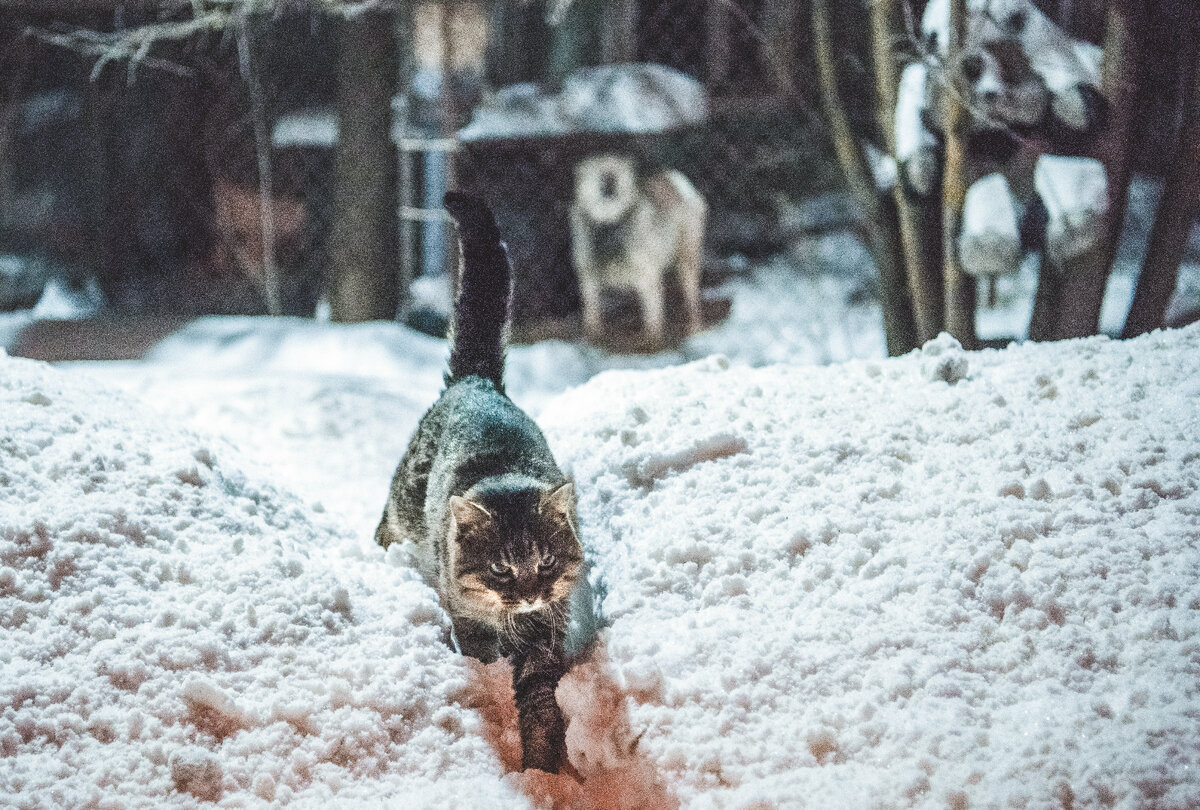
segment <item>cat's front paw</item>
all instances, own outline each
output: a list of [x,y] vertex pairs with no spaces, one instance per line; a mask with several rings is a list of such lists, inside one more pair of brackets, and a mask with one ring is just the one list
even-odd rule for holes
[[522,770],[535,769],[557,774],[566,760],[565,728],[562,715],[551,694],[550,703],[543,702],[532,710],[518,706],[522,748]]
[[537,748],[524,750],[522,758],[522,770],[534,769],[557,775],[564,766],[570,767],[566,757],[565,745],[554,746],[548,742],[543,751]]

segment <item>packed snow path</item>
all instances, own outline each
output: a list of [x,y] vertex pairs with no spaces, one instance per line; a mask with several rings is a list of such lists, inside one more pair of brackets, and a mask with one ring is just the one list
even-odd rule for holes
[[[1200,803],[1200,327],[1120,343],[1099,339],[967,354],[945,337],[904,358],[822,367],[735,368],[718,358],[667,371],[609,372],[554,400],[539,415],[560,460],[580,485],[582,520],[608,622],[596,649],[560,686],[572,763],[581,778],[516,773],[516,727],[504,663],[483,667],[450,653],[437,600],[398,555],[384,556],[363,536],[382,504],[388,472],[375,457],[398,453],[424,405],[387,405],[402,383],[349,382],[345,374],[276,375],[251,386],[220,372],[207,387],[190,365],[189,402],[158,396],[160,412],[75,373],[0,358],[0,802],[19,807],[278,806],[824,808],[1186,808]],[[150,397],[172,387],[170,370],[98,369]],[[330,327],[330,341],[379,345],[380,331]],[[276,424],[330,426],[301,436],[265,427]],[[324,474],[330,502],[315,503]]]

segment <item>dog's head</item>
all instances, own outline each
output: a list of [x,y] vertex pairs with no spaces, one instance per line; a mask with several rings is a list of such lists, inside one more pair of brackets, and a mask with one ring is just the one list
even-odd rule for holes
[[631,156],[617,154],[603,154],[582,159],[575,167],[575,201],[590,220],[598,224],[605,224],[615,222],[622,218],[633,205],[637,197],[637,163]]
[[[1073,39],[1030,0],[968,0],[967,39],[962,51],[948,68],[955,84],[962,90],[971,111],[993,125],[1034,126],[1045,120],[1051,103],[1071,110],[1082,103],[1073,103],[1082,86],[1098,86],[1098,48]],[[945,59],[948,45],[949,4],[947,0],[933,0],[927,7],[922,26],[927,44]]]
[[973,43],[962,55],[955,66],[960,84],[965,90],[969,108],[992,124],[1034,126],[1045,118],[1050,98],[1048,90],[1043,80],[1034,70],[1019,43],[1009,38],[994,38]]

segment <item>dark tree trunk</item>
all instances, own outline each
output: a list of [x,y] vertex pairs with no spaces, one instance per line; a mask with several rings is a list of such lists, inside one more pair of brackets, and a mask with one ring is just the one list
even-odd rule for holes
[[866,213],[869,231],[868,245],[880,277],[883,317],[888,353],[893,356],[905,353],[916,345],[916,333],[912,311],[912,304],[904,275],[899,236],[899,223],[895,206],[884,204],[862,150],[851,129],[843,101],[839,92],[828,6],[826,0],[812,0],[812,17],[814,45],[822,105],[830,131],[835,151],[850,190]]
[[[1193,57],[1189,95],[1186,99],[1178,149],[1169,171],[1148,243],[1148,247],[1122,337],[1132,337],[1163,326],[1166,309],[1175,290],[1180,262],[1193,225],[1200,213],[1200,62]],[[1190,43],[1194,45],[1198,37],[1190,37]]]
[[[957,91],[943,94],[947,108],[945,117],[946,127],[945,161],[943,183],[943,268],[945,327],[965,348],[972,348],[976,345],[975,324],[976,295],[974,279],[965,273],[959,260],[956,237],[960,229],[963,205],[967,189],[967,171],[965,145],[963,137],[967,121],[967,112]],[[967,22],[967,0],[950,0],[950,36],[948,62],[957,59],[965,38]]]
[[390,135],[391,100],[395,90],[397,70],[393,15],[383,12],[368,12],[342,21],[338,70],[339,136],[335,156],[335,208],[332,239],[331,317],[336,321],[350,322],[396,318],[401,296],[408,293],[398,276],[395,177],[395,155]]
[[1140,81],[1142,59],[1141,48],[1145,12],[1144,0],[1111,0],[1106,20],[1103,85],[1104,93],[1111,104],[1111,117],[1108,129],[1102,137],[1100,151],[1108,176],[1108,205],[1102,229],[1103,241],[1097,248],[1062,268],[1063,277],[1057,293],[1056,323],[1051,336],[1057,339],[1080,337],[1097,333],[1107,280],[1117,251],[1126,211],[1128,188],[1131,179],[1130,150],[1134,127],[1135,99]]
[[[903,263],[903,277],[894,284],[903,293],[900,317],[907,334],[902,333],[903,342],[913,347],[931,339],[940,331],[943,319],[939,252],[935,249],[941,237],[936,227],[937,219],[933,202],[925,203],[906,194],[898,177],[893,191],[896,238]],[[896,46],[900,38],[901,25],[899,0],[877,0],[871,4],[872,48],[879,109],[878,120],[891,156],[896,155],[894,119],[899,81]]]

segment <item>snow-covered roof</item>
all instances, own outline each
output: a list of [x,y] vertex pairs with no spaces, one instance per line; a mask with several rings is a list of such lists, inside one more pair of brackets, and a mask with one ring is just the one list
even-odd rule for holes
[[[702,85],[690,76],[663,65],[636,63],[582,68],[566,77],[559,92],[551,92],[536,83],[521,83],[502,88],[475,108],[470,123],[458,132],[459,139],[466,141],[552,136],[590,132],[644,134],[660,132],[701,122],[706,114],[706,96]],[[293,146],[332,147],[338,139],[337,113],[330,109],[300,109],[281,115],[272,128],[272,143],[277,148]],[[410,134],[399,123],[392,128],[391,138],[398,143]],[[403,111],[403,97],[397,96],[393,103],[394,110]]]
[[667,66],[649,63],[628,63],[582,68],[570,74],[556,94],[532,83],[513,85],[502,89],[475,109],[470,123],[457,134],[466,141],[547,136],[580,133],[654,133],[701,122],[706,114],[706,99],[703,87],[696,79]]

